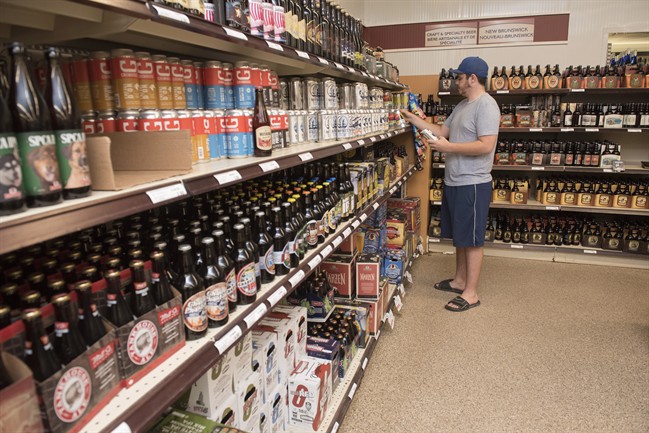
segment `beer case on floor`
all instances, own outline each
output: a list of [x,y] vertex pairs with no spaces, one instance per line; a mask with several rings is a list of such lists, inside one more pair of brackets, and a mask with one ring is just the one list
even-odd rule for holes
[[327,385],[331,383],[331,364],[312,359],[302,359],[290,375],[288,383],[288,412],[289,426],[298,428],[303,430],[316,432],[320,427],[327,411],[331,392]]
[[244,431],[213,421],[195,414],[179,410],[173,410],[170,414],[161,419],[148,433],[185,433],[189,432],[196,433],[245,433]]
[[31,371],[28,366],[17,357],[5,352],[0,352],[1,361],[9,373],[12,383],[8,386],[0,390],[0,431],[16,433],[40,433],[44,432],[37,392]]
[[335,298],[349,299],[353,299],[355,295],[355,266],[356,254],[352,255],[342,255],[334,254],[325,259],[320,265],[320,269],[325,271],[329,285],[333,287],[335,291]]

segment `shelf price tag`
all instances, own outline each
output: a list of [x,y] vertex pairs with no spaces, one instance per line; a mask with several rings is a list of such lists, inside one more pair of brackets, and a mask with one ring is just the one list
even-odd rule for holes
[[344,230],[343,235],[345,238],[350,236],[352,232],[352,229],[348,227],[348,228]]
[[499,94],[506,94],[510,93],[509,90],[497,90],[496,93]]
[[611,173],[614,171],[611,169],[604,168],[602,171],[606,173]]
[[362,140],[358,140],[358,142],[359,146],[363,146],[365,143],[365,141],[361,139]]
[[189,24],[190,22],[189,18],[185,14],[174,11],[154,5],[152,5],[158,14],[159,17],[161,17]]
[[355,229],[358,228],[359,224],[360,226],[360,221],[356,220],[352,223],[352,227]]
[[330,246],[332,245],[329,245],[320,252],[322,253],[320,253],[323,258],[327,257],[333,250],[334,247]]
[[398,312],[400,312],[403,306],[403,303],[401,298],[399,295],[395,295],[394,297],[395,307],[396,307]]
[[331,431],[331,433],[337,433],[340,425],[338,422],[335,422]]
[[445,92],[438,92],[438,95],[443,96],[450,95],[450,92],[443,91]]
[[397,188],[395,187],[393,187],[390,189],[390,193],[393,194],[395,192]]
[[403,183],[403,181],[398,181],[397,186],[400,187]]
[[367,217],[366,213],[364,213],[359,217],[361,218],[359,218],[361,222],[364,222],[367,218]]
[[440,205],[443,203],[440,201],[433,201],[433,204],[436,205]]
[[225,353],[234,343],[242,335],[242,331],[239,325],[237,325],[233,328],[222,337],[217,340],[214,344],[217,349],[221,355]]
[[573,132],[574,130],[574,128],[560,128],[561,132]]
[[335,64],[336,68],[340,69],[345,70],[345,68],[342,64],[335,62],[333,63]]
[[346,150],[348,150],[352,149],[352,144],[350,143],[345,143],[341,146]]
[[373,206],[374,210],[377,210],[379,207],[380,206],[379,203],[374,203]]
[[380,137],[381,140],[383,140],[387,137],[386,136],[385,134],[381,134]]
[[355,69],[351,68],[352,67],[347,66],[347,68],[346,68],[349,72],[354,73],[356,72]]
[[560,209],[559,206],[546,206],[545,209],[549,211],[558,211]]
[[249,314],[244,318],[244,322],[245,322],[248,328],[250,328],[260,320],[268,310],[265,304],[260,304]]
[[289,279],[289,282],[293,288],[297,286],[304,278],[305,277],[305,273],[303,270],[299,270],[294,276]]
[[260,168],[261,168],[263,172],[267,172],[275,169],[279,169],[280,167],[277,161],[273,160],[271,161],[270,161],[258,164]]
[[595,255],[597,254],[597,250],[589,250],[587,249],[582,251],[586,254],[595,254]]
[[515,249],[522,249],[524,248],[523,245],[512,244],[511,246],[510,244],[510,248]]
[[357,389],[357,385],[358,384],[354,383],[353,384],[348,395],[349,398],[352,399],[353,399],[354,396]]
[[431,243],[440,243],[441,241],[441,239],[439,238],[430,238],[429,241]]
[[387,320],[392,330],[394,329],[395,316],[391,309],[386,313],[385,312],[384,320]]
[[571,92],[585,92],[585,89],[570,89]]
[[626,130],[630,133],[641,133],[642,131],[641,129],[633,128],[629,128]]
[[327,65],[329,65],[329,62],[326,60],[320,57],[317,57],[320,62],[321,63]]
[[180,197],[187,195],[186,189],[183,183],[176,183],[178,184],[171,185],[146,192],[153,204],[156,204],[165,201]]
[[413,279],[411,273],[408,271],[406,271],[404,275],[409,283],[411,284],[413,283]]
[[440,168],[445,168],[445,163],[441,163],[440,165],[439,163],[437,167]]
[[224,185],[224,184],[237,181],[242,179],[242,177],[240,173],[236,170],[232,170],[227,172],[217,174],[213,175],[220,185]]
[[272,307],[273,307],[281,300],[285,297],[287,293],[287,289],[283,286],[280,287],[280,288],[276,290],[273,294],[268,297],[268,301],[270,304],[272,309]]
[[529,128],[529,132],[543,132],[543,128]]
[[366,367],[368,363],[369,358],[365,358],[362,364],[362,369],[365,370],[366,370]]
[[115,428],[111,433],[132,433],[132,431],[130,427],[126,422],[123,422]]
[[343,240],[344,239],[339,236],[340,237],[335,238],[333,242],[332,243],[333,247],[336,248],[342,243]]
[[601,130],[598,128],[585,128],[585,132],[598,132]]
[[309,152],[304,153],[300,154],[299,153],[299,158],[304,162],[308,161],[313,159],[313,155]]
[[283,48],[280,44],[274,42],[268,41],[266,41],[267,45],[271,48],[275,50],[283,52],[284,51]]
[[405,293],[406,294],[404,285],[402,283],[397,286],[397,289],[401,295],[405,297]]
[[530,168],[534,171],[544,171],[545,169],[545,167],[541,166],[533,166]]
[[315,257],[308,262],[308,265],[311,270],[315,269],[320,263],[321,263],[322,259],[320,255],[316,255]]
[[246,41],[248,41],[248,40],[247,36],[243,33],[241,32],[228,27],[223,27],[223,28],[227,35],[236,38]]
[[371,136],[373,137],[370,137],[370,141],[372,142],[376,142],[376,140],[377,140],[375,136]]
[[307,53],[299,50],[295,50],[296,54],[300,57],[308,60],[310,57]]

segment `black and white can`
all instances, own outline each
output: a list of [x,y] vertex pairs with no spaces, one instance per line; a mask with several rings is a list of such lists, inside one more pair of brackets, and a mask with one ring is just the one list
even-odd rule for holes
[[307,141],[313,143],[319,141],[319,134],[320,124],[319,120],[318,111],[314,110],[311,110],[307,112],[306,122],[307,132]]
[[308,110],[318,110],[322,108],[321,98],[322,98],[321,82],[316,78],[306,78],[305,83],[306,100],[305,102],[306,106],[304,107]]
[[305,97],[304,92],[304,85],[303,81],[299,78],[292,78],[290,82],[289,91],[289,109],[294,110],[304,110],[304,101]]
[[323,108],[326,110],[334,110],[338,109],[338,87],[335,82],[334,78],[324,78],[322,82],[323,94]]
[[351,120],[350,111],[342,109],[337,111],[335,119],[336,129],[336,140],[346,140],[352,137],[350,125]]
[[288,80],[284,79],[279,79],[279,105],[280,109],[287,110],[289,109],[289,84]]
[[339,104],[339,108],[343,110],[348,110],[353,108],[353,90],[351,84],[343,84],[338,87]]

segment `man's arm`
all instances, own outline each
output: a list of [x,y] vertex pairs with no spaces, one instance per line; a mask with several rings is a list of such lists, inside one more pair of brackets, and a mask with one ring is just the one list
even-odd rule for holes
[[445,137],[440,136],[438,140],[432,141],[427,141],[428,144],[433,151],[448,153],[454,153],[475,156],[491,153],[495,146],[497,141],[497,135],[489,135],[487,136],[480,136],[477,141],[460,143],[449,142]]
[[449,137],[449,129],[444,125],[441,126],[430,123],[422,119],[416,115],[406,110],[400,110],[405,119],[418,128],[422,130],[424,129],[428,129],[434,134],[439,137]]

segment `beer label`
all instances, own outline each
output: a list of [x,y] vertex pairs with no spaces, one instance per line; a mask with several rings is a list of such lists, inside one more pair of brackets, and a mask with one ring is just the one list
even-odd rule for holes
[[272,150],[272,132],[270,126],[261,126],[255,131],[256,145],[258,149],[263,150]]
[[55,132],[56,138],[56,148],[62,182],[65,189],[71,189],[85,187],[91,185],[90,170],[86,149],[86,138],[83,130],[61,130]]
[[64,335],[69,333],[69,322],[62,322],[56,321],[54,325],[55,327],[55,334],[58,339]]
[[66,371],[56,384],[53,397],[54,409],[57,417],[63,422],[70,423],[74,422],[84,415],[89,406],[90,401],[92,394],[92,382],[91,377],[87,370],[81,367],[73,367]]
[[138,283],[134,283],[135,294],[139,296],[140,296],[144,297],[148,295],[149,288],[146,282],[140,282]]
[[130,361],[137,365],[144,365],[151,361],[155,355],[159,341],[159,337],[156,325],[151,320],[141,320],[143,321],[137,322],[129,334],[127,341],[127,353]]
[[106,295],[107,301],[107,305],[109,308],[117,304],[117,295],[115,294],[110,294],[110,293]]
[[0,133],[0,202],[21,199],[23,198],[22,174],[18,150],[18,143],[16,138],[13,133]]
[[523,79],[519,76],[514,76],[516,77],[512,77],[510,80],[511,89],[517,90],[518,89],[522,89],[523,87]]
[[260,260],[261,264],[261,268],[270,274],[274,275],[275,274],[274,251],[274,247],[275,246],[271,245]]
[[491,80],[493,80],[493,88],[496,90],[501,90],[505,88],[506,81],[507,80],[503,77],[498,76],[500,77],[495,77]]
[[282,263],[285,268],[290,269],[290,262],[291,246],[291,242],[288,242],[285,246],[282,252]]
[[226,284],[228,301],[230,302],[237,303],[236,275],[235,272],[233,268],[226,277]]
[[220,282],[211,286],[206,289],[206,312],[207,316],[210,320],[217,321],[223,320],[227,317],[229,312],[228,308],[227,291],[227,286],[225,282]]
[[308,245],[313,246],[317,245],[318,239],[318,224],[315,220],[311,220],[307,222],[306,229],[307,230],[306,239]]
[[254,267],[254,263],[247,263],[238,273],[236,279],[237,290],[246,296],[254,296],[257,292],[256,279]]
[[183,322],[188,330],[199,333],[207,329],[208,323],[206,309],[207,303],[205,291],[200,291],[187,299],[183,304],[182,310],[183,316]]
[[20,155],[22,163],[23,185],[28,196],[37,196],[59,191],[62,189],[60,178],[59,165],[56,156],[56,137],[54,133],[50,131],[18,133],[16,135]]
[[530,76],[532,77],[527,77],[526,81],[527,83],[527,88],[530,89],[540,89],[541,83],[541,78],[537,76]]

